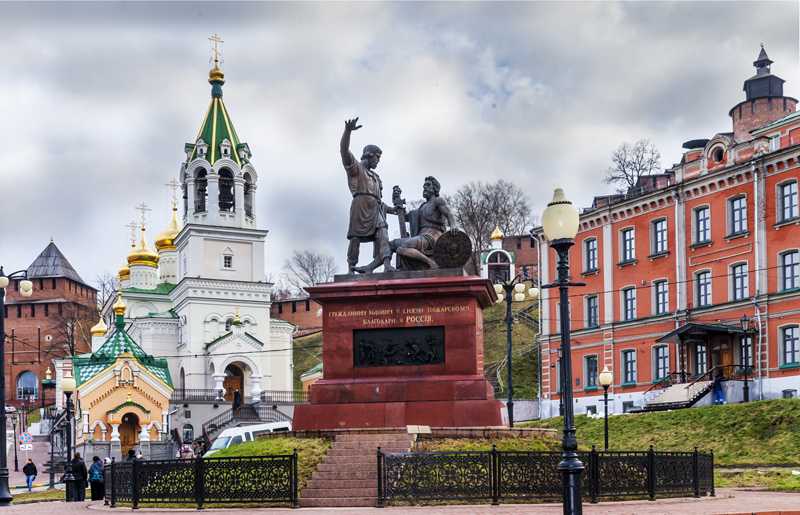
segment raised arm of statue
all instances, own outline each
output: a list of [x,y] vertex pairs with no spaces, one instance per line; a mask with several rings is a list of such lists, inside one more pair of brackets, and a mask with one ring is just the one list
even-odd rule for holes
[[356,157],[349,151],[350,139],[350,133],[361,128],[361,125],[357,125],[358,117],[345,121],[345,126],[340,145],[340,151],[343,164],[349,175],[357,173],[355,166],[356,162]]

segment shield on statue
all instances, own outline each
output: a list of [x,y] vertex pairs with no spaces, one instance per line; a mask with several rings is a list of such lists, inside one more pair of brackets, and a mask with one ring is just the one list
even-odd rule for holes
[[459,229],[452,229],[443,233],[436,241],[433,252],[433,260],[438,264],[440,268],[463,268],[469,259],[472,253],[472,247],[470,239],[465,232]]

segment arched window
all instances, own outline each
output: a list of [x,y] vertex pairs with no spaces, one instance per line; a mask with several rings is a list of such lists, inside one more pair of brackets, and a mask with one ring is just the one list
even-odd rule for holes
[[182,174],[181,186],[181,190],[183,202],[183,216],[185,217],[188,212],[188,193],[186,181],[187,179],[187,173],[184,171]]
[[18,376],[17,383],[17,400],[30,399],[38,399],[38,378],[32,371],[24,371]]
[[219,174],[219,208],[221,212],[232,212],[235,210],[234,185],[233,175],[231,171],[227,169],[222,169]]
[[500,251],[496,251],[489,255],[488,260],[488,278],[493,283],[501,283],[510,280],[511,275],[510,262],[508,255],[504,252]]
[[184,424],[182,429],[183,434],[182,437],[184,442],[192,442],[194,439],[194,433],[193,426],[190,424]]
[[246,172],[243,177],[245,182],[244,185],[244,193],[245,215],[249,217],[253,217],[252,208],[253,195],[252,182],[252,178],[250,174]]
[[225,331],[228,332],[231,330],[233,319],[230,318],[226,320],[225,325]]
[[195,175],[195,212],[206,212],[207,182],[206,171],[203,169],[199,169]]
[[185,372],[183,367],[181,367],[180,372],[180,390],[182,393],[185,392]]

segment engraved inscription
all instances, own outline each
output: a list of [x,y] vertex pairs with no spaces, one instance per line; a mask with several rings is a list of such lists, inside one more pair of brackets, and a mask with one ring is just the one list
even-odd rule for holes
[[431,326],[427,327],[353,330],[354,354],[354,367],[425,365],[444,363],[445,356],[444,335],[444,326]]

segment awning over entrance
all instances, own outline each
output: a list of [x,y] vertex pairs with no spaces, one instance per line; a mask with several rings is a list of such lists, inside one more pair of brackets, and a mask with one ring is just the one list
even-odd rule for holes
[[745,331],[739,326],[720,324],[708,324],[689,322],[656,340],[657,343],[670,342],[678,343],[688,339],[706,337],[710,335],[735,334],[745,334]]

